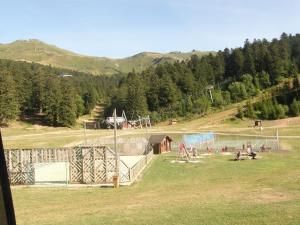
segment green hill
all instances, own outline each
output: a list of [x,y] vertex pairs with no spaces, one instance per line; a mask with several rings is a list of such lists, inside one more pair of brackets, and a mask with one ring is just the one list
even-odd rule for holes
[[138,72],[152,65],[156,65],[165,62],[170,62],[186,60],[190,58],[192,54],[196,54],[200,56],[206,55],[210,52],[205,52],[195,51],[186,53],[178,52],[172,52],[164,54],[152,52],[143,52],[130,57],[115,59],[103,57],[94,57],[81,55],[76,53],[59,48],[53,45],[50,45],[35,39],[31,39],[27,40],[20,40],[7,44],[0,44],[0,58],[21,61],[35,62],[37,63],[84,72],[91,73],[95,75],[107,74],[106,75],[122,72],[126,73],[132,71],[133,67]]

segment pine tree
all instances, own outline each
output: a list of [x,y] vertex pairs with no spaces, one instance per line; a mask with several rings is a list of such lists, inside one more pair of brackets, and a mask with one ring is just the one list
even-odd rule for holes
[[149,78],[149,87],[147,91],[146,90],[147,101],[148,107],[150,111],[158,111],[159,107],[159,89],[160,81],[158,75],[155,73],[151,73],[145,76],[148,78]]
[[215,76],[214,74],[215,79],[215,83],[219,83],[223,82],[224,78],[225,70],[225,57],[223,53],[224,52],[219,51],[215,57],[213,58],[212,65],[213,69]]
[[30,111],[42,113],[43,112],[44,104],[43,106],[45,95],[45,84],[47,77],[43,70],[40,68],[36,71],[34,71],[32,78],[32,92],[30,100],[31,108],[32,110]]
[[87,88],[87,89],[83,96],[85,111],[86,114],[90,113],[92,109],[93,109],[97,102],[98,97],[97,94],[95,87],[94,87],[91,85],[90,84]]
[[260,115],[262,119],[269,119],[270,111],[270,110],[266,101],[262,101],[264,102],[261,102],[260,107],[261,114]]
[[133,72],[128,74],[127,81],[128,87],[126,107],[126,112],[130,115],[140,116],[144,116],[147,112],[148,111],[147,106],[145,94],[145,90],[144,89],[143,84],[139,76],[133,71]]
[[60,108],[62,97],[62,96],[59,79],[57,78],[48,78],[46,81],[45,92],[45,96],[44,100],[42,104],[44,105],[46,117],[47,121],[52,125],[56,126],[59,125]]
[[66,80],[62,80],[61,85],[62,90],[64,90],[64,91],[62,95],[59,107],[59,124],[65,126],[69,126],[69,127],[75,124],[76,120],[76,114],[77,108],[75,100],[75,91],[72,86],[72,85],[69,84],[67,78]]
[[234,50],[231,57],[232,57],[232,62],[231,60],[233,71],[233,76],[237,76],[236,79],[240,77],[243,73],[244,57],[242,52],[240,48]]
[[16,92],[15,87],[15,83],[13,79],[11,74],[8,72],[1,72],[0,75],[0,125],[5,124],[10,120],[15,119],[19,112],[19,106],[17,100]]
[[76,95],[75,99],[76,109],[76,116],[77,118],[82,115],[83,115],[84,111],[84,102],[81,96],[77,94]]
[[284,74],[287,74],[287,71],[285,71],[284,64],[284,58],[283,60],[280,56],[280,50],[278,45],[274,43],[271,44],[269,53],[270,54],[269,59],[270,60],[268,63],[269,67],[269,71],[271,78],[271,82],[274,84],[280,82]]
[[270,77],[269,74],[264,71],[262,71],[259,75],[260,85],[262,88],[266,88],[270,87],[271,83],[270,81]]
[[254,56],[253,51],[251,47],[251,45],[247,39],[244,46],[244,62],[243,69],[244,73],[254,75],[256,73],[254,61],[253,54]]
[[179,93],[180,93],[177,89],[175,84],[168,76],[164,76],[161,81],[160,87],[159,90],[159,103],[160,107],[168,108],[169,109],[173,109],[176,104],[177,100],[180,99]]
[[187,94],[192,94],[194,90],[193,91],[194,87],[194,78],[192,73],[186,72],[187,73],[183,73],[177,83],[182,92],[182,93]]
[[248,95],[248,96],[252,96],[256,95],[256,90],[253,83],[253,77],[249,74],[244,74],[241,79],[242,79],[242,81],[245,86],[246,91]]

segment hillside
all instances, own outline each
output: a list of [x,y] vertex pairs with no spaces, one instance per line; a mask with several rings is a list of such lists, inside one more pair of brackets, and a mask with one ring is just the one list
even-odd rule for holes
[[97,75],[107,74],[105,75],[115,74],[120,72],[125,73],[131,72],[133,68],[138,72],[143,70],[152,65],[156,65],[165,62],[172,62],[186,60],[190,58],[192,54],[196,54],[200,56],[207,55],[208,52],[193,51],[188,53],[174,52],[166,53],[166,54],[150,52],[143,52],[130,57],[115,59],[103,57],[94,57],[82,55],[56,47],[56,46],[47,44],[41,41],[34,39],[28,40],[20,40],[7,44],[0,44],[0,58],[21,61],[35,62],[46,65],[51,65],[57,67],[80,71],[94,74]]

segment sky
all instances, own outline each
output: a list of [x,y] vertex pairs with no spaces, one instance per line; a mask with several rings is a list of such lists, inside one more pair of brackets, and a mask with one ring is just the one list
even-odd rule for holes
[[96,56],[103,56],[117,58],[130,56],[143,51],[161,52],[180,51],[185,52],[193,50],[208,51],[222,50],[226,47],[231,48],[242,46],[245,40],[278,38],[284,32],[293,34],[300,33],[300,0],[294,0],[181,0],[74,0],[0,0],[0,43],[8,43],[20,39],[39,39],[47,43],[82,54]]

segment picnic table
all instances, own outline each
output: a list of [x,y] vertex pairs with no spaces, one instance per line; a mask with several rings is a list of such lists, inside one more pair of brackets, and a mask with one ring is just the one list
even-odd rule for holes
[[[246,151],[238,151],[238,152],[236,155],[236,158],[234,159],[238,160],[251,159],[255,159],[256,156],[256,152],[254,158],[253,155],[250,154]],[[238,154],[239,153],[241,154],[238,155]]]

